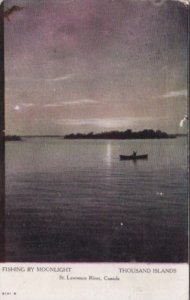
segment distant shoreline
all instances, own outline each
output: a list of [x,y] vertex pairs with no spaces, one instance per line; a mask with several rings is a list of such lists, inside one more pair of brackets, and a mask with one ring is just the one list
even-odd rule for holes
[[23,141],[24,138],[57,138],[61,139],[80,140],[78,139],[85,140],[130,140],[151,139],[173,139],[179,137],[186,137],[188,136],[187,132],[186,134],[168,134],[164,132],[158,131],[151,131],[151,134],[143,131],[139,132],[131,132],[131,134],[127,136],[126,132],[120,132],[116,131],[114,132],[106,132],[94,134],[93,133],[83,134],[79,133],[75,134],[63,135],[20,135],[22,136],[16,135],[9,135],[5,136],[5,141]]
[[21,136],[13,135],[8,135],[6,136],[5,137],[5,141],[22,141],[22,140]]
[[95,133],[91,132],[87,134],[78,133],[74,134],[71,134],[64,136],[64,139],[112,139],[116,140],[143,139],[162,139],[175,138],[178,136],[175,134],[169,134],[165,132],[163,132],[159,130],[155,131],[151,129],[146,129],[142,131],[134,132],[130,129],[129,129],[125,131],[113,131],[109,132]]

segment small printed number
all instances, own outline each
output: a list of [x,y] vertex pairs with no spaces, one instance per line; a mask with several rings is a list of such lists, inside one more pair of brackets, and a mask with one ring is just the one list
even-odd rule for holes
[[12,292],[2,292],[2,293],[3,296],[7,296],[16,295],[16,292],[10,293]]

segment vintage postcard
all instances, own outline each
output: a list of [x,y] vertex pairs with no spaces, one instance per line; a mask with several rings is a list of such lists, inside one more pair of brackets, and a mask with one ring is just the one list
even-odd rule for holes
[[188,68],[189,0],[1,0],[1,26],[0,30],[1,48],[1,195],[1,233],[0,298],[20,300],[37,299],[100,300],[106,298],[112,300],[120,299],[157,300],[165,299],[188,300],[188,93]]

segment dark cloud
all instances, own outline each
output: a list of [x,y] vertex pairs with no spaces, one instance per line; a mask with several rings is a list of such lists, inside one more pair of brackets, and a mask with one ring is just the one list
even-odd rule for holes
[[[72,116],[84,118],[90,113],[92,118],[100,116],[107,118],[141,114],[156,117],[158,110],[161,116],[165,111],[168,116],[172,115],[172,121],[167,123],[168,128],[161,128],[170,131],[176,131],[173,119],[174,115],[178,118],[182,110],[187,110],[184,101],[180,110],[167,104],[160,106],[152,100],[171,92],[186,89],[187,67],[187,7],[183,4],[174,0],[163,1],[162,5],[154,1],[116,0],[77,0],[73,1],[65,0],[48,0],[44,1],[28,0],[17,0],[16,4],[26,8],[14,15],[11,22],[5,22],[6,78],[13,77],[17,79],[14,85],[21,90],[20,95],[9,92],[6,100],[8,104],[24,102],[19,96],[27,93],[28,101],[43,105],[48,103],[81,99],[93,99],[99,102],[92,107],[68,108],[62,112],[66,118]],[[60,113],[55,108],[51,115],[42,109],[40,113],[47,122],[47,132],[52,130],[54,121]],[[69,78],[63,81],[48,81],[47,78],[63,78]],[[6,10],[16,1],[6,0]],[[20,131],[25,130],[25,121],[19,123]],[[8,126],[13,127],[8,108]],[[7,89],[14,84],[11,80],[7,80]],[[163,125],[157,121],[157,128]],[[138,126],[143,126],[141,121]],[[176,121],[176,126],[180,122]]]
[[4,17],[8,20],[10,20],[10,16],[15,13],[24,9],[24,7],[14,5],[14,6],[11,7],[4,12]]

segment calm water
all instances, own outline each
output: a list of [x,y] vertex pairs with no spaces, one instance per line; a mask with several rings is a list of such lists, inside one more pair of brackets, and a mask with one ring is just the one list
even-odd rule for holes
[[[187,142],[186,138],[181,138],[165,140],[146,140],[116,141],[80,140],[76,141],[53,138],[28,138],[21,142],[6,142],[6,247],[7,261],[23,261],[62,262],[66,261],[99,262],[129,262],[133,261],[144,262],[181,262],[187,260],[186,246],[187,242]],[[150,155],[148,160],[134,162],[130,161],[119,161],[119,154],[130,154],[133,150]]]

